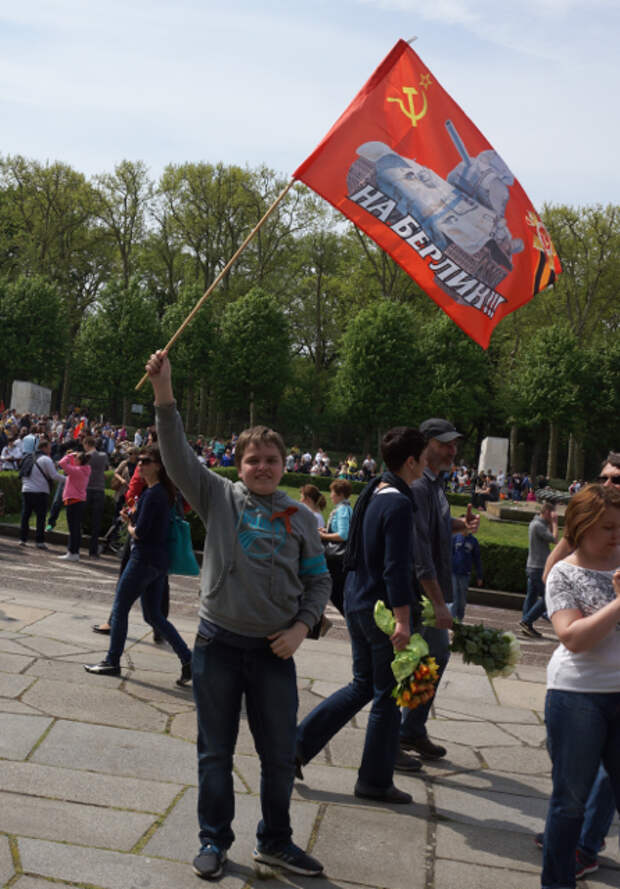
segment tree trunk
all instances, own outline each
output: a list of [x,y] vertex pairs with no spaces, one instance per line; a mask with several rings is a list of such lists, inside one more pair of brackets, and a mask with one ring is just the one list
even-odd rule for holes
[[510,471],[513,472],[517,471],[517,456],[518,434],[518,427],[514,424],[510,427],[509,450],[509,461]]
[[193,385],[189,384],[186,393],[186,411],[185,428],[188,434],[193,431],[194,413],[194,394]]
[[530,479],[535,480],[538,475],[539,469],[538,471],[539,462],[543,444],[541,431],[539,431],[536,436],[531,457],[530,468]]
[[546,474],[549,479],[557,477],[557,456],[559,432],[557,424],[550,422],[549,425],[549,437],[547,463],[547,469]]
[[209,400],[207,387],[204,381],[201,381],[199,388],[199,401],[198,424],[198,434],[205,434],[209,428],[207,424],[209,409]]
[[129,425],[130,421],[130,409],[129,398],[125,395],[122,400],[122,424],[125,426]]
[[255,425],[255,408],[254,393],[250,391],[249,414],[249,426],[252,427]]
[[62,417],[66,417],[68,413],[70,378],[70,355],[68,353],[65,359],[65,363],[63,375],[62,390],[61,399],[60,414]]
[[568,450],[565,478],[566,482],[571,482],[575,477],[575,471],[574,467],[575,461],[575,439],[573,433],[569,433]]
[[575,437],[574,454],[574,465],[575,473],[574,477],[578,479],[584,479],[584,471],[585,455],[583,446],[580,438]]

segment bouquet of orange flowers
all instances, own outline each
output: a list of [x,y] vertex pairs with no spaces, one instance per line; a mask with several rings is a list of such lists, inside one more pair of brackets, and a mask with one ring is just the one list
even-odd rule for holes
[[[434,696],[438,675],[438,666],[434,658],[429,655],[429,646],[420,634],[413,634],[405,649],[395,653],[391,668],[397,683],[392,692],[398,706],[413,709],[429,700]],[[374,619],[378,627],[390,637],[394,633],[396,622],[392,611],[386,607],[383,601],[379,600],[374,607]]]

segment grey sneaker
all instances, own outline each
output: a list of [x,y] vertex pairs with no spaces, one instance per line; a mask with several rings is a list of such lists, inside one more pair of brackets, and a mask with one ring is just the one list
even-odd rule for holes
[[323,873],[323,865],[292,842],[281,848],[277,849],[258,847],[253,852],[254,863],[279,867],[297,874],[312,876],[317,876]]
[[203,844],[198,854],[193,861],[193,869],[196,875],[204,879],[217,879],[223,873],[227,856],[226,851],[209,842]]

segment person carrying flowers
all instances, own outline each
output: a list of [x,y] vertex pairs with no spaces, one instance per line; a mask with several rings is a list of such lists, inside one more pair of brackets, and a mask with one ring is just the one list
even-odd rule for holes
[[[353,677],[351,682],[322,702],[299,725],[297,735],[297,777],[302,778],[301,767],[312,759],[339,730],[368,703],[372,701],[362,758],[354,791],[356,797],[402,804],[412,803],[412,796],[394,787],[393,774],[395,770],[412,772],[420,770],[420,762],[413,757],[398,753],[400,712],[393,694],[394,676],[391,666],[394,653],[405,649],[410,641],[410,620],[414,594],[413,577],[414,516],[415,506],[409,485],[421,475],[424,465],[425,440],[421,433],[411,428],[400,427],[390,430],[383,439],[380,451],[389,470],[368,485],[357,501],[353,515],[345,558],[346,578],[344,596],[345,615],[351,639],[353,659]],[[389,637],[375,624],[374,607],[382,599],[394,613],[395,625]]]

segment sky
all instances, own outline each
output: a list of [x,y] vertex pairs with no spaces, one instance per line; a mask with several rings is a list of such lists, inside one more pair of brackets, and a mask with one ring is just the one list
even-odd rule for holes
[[201,162],[267,166],[287,177],[308,156],[398,39],[417,37],[414,48],[438,82],[451,94],[508,164],[537,208],[546,202],[577,205],[620,203],[618,88],[620,84],[620,0],[341,0],[104,0],[0,0],[0,156],[19,154],[42,162],[60,160],[89,176],[110,171],[123,159],[144,161],[156,179],[168,163]]

